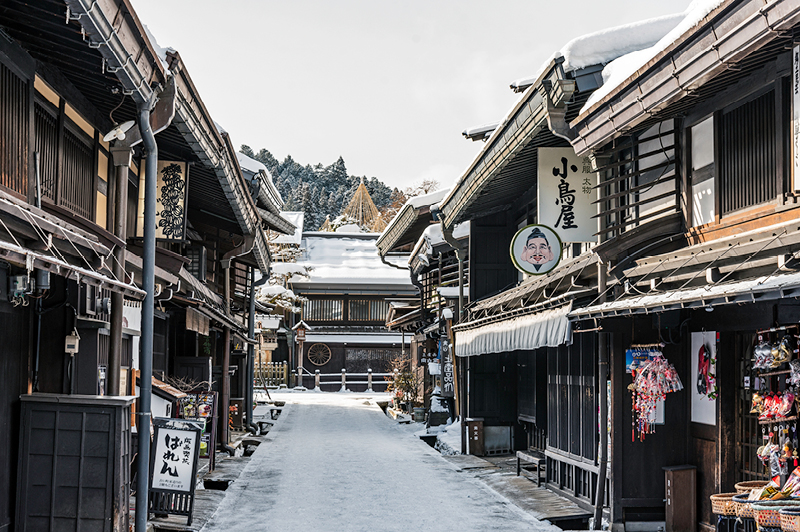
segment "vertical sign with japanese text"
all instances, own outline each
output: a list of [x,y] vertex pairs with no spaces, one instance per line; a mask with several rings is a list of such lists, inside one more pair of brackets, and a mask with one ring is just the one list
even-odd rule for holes
[[152,489],[164,490],[178,492],[191,492],[195,481],[196,462],[198,455],[198,431],[156,426],[155,431],[154,444],[155,446],[151,486]]
[[795,45],[792,52],[793,60],[792,93],[792,122],[793,126],[792,139],[793,175],[793,187],[795,191],[800,190],[800,45]]
[[455,374],[454,372],[453,361],[450,343],[448,339],[440,339],[441,375],[442,382],[441,389],[441,397],[450,398],[454,397],[454,380]]
[[588,158],[577,157],[572,148],[538,148],[538,223],[551,227],[560,237],[563,242],[591,242],[596,241],[597,222],[591,217],[598,211],[593,203],[596,198],[597,175],[592,170],[592,166]]

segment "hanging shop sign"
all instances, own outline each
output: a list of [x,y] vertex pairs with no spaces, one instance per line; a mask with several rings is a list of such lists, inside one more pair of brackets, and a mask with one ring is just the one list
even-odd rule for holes
[[154,422],[154,436],[150,467],[151,473],[149,505],[151,512],[188,516],[187,526],[191,524],[201,430],[196,424],[171,419],[157,418]]
[[451,345],[448,339],[441,339],[439,343],[439,348],[441,363],[441,377],[442,381],[441,392],[441,397],[448,398],[454,398],[455,375],[454,368]]
[[793,176],[794,190],[800,190],[800,45],[794,45],[792,53],[793,59],[792,96],[793,148],[792,152],[793,156]]
[[547,226],[538,224],[533,224],[524,227],[515,233],[510,246],[510,252],[513,263],[518,270],[531,275],[544,275],[553,270],[558,264],[561,258],[562,246],[560,237],[553,229]]
[[564,242],[596,242],[597,221],[592,218],[598,209],[593,203],[596,199],[597,174],[592,171],[592,166],[588,157],[578,157],[572,148],[539,148],[537,169],[538,185],[538,221],[556,229]]
[[[186,162],[176,161],[163,161],[159,160],[157,164],[156,233],[156,239],[163,241],[184,241],[186,230],[186,215],[188,183],[188,166]],[[144,225],[144,198],[140,196],[138,210],[137,237],[143,237]],[[140,191],[144,190],[145,164],[142,164],[140,171]]]

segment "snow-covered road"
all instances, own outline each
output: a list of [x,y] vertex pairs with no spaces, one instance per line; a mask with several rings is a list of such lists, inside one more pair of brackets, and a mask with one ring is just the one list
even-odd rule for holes
[[435,451],[382,413],[369,399],[377,397],[353,393],[272,393],[273,399],[287,401],[287,405],[265,443],[261,444],[237,482],[231,485],[216,515],[203,530],[209,532],[270,531],[362,531],[367,532],[412,531],[504,531],[559,530],[525,514],[470,476],[458,472]]

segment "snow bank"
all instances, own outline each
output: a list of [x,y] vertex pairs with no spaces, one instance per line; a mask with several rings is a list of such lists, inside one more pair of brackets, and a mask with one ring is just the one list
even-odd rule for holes
[[434,447],[437,450],[443,455],[460,455],[461,443],[461,423],[459,418],[454,421],[438,433],[436,443]]
[[602,72],[603,80],[603,85],[591,95],[582,109],[581,114],[607,95],[635,73],[639,69],[668,47],[684,34],[699,24],[704,18],[721,4],[723,0],[693,0],[686,10],[679,15],[680,19],[669,31],[653,44],[648,47],[644,46],[635,51],[631,51],[606,65]]

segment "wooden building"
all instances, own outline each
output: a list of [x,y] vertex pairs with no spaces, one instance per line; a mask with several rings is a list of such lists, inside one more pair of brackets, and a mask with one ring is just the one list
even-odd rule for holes
[[[302,253],[297,261],[298,266],[311,268],[308,278],[291,278],[288,284],[296,294],[306,299],[302,306],[302,320],[312,328],[306,335],[301,356],[294,361],[293,370],[300,365],[305,369],[303,385],[308,388],[314,388],[314,374],[317,369],[323,375],[341,374],[343,369],[348,373],[365,374],[353,380],[363,383],[347,387],[356,391],[366,390],[366,372],[371,369],[375,373],[387,373],[392,359],[403,355],[411,338],[400,333],[388,331],[385,325],[389,299],[414,296],[414,289],[407,274],[407,270],[382,263],[375,251],[375,243],[380,234],[353,232],[304,232],[300,248]],[[321,386],[324,392],[340,389],[340,380],[327,378],[330,384]],[[375,391],[385,389],[385,379],[375,379]],[[406,257],[399,256],[393,259],[398,264]]]
[[[538,448],[547,458],[547,487],[589,508],[600,508],[616,530],[635,526],[655,529],[675,514],[665,512],[665,468],[694,467],[696,484],[682,484],[676,494],[693,528],[713,529],[709,494],[732,491],[737,481],[767,478],[770,474],[755,454],[773,423],[749,412],[756,387],[781,393],[787,386],[780,377],[752,368],[753,347],[761,340],[774,343],[798,325],[797,188],[795,101],[791,80],[800,56],[792,39],[800,19],[800,3],[726,0],[707,12],[687,11],[654,47],[641,45],[642,66],[603,87],[599,64],[567,69],[568,58],[556,56],[537,79],[520,84],[524,95],[498,127],[475,132],[486,144],[441,206],[443,228],[470,219],[470,305],[464,320],[454,326],[459,382],[468,382],[469,395],[459,398],[466,417],[484,417],[486,424],[512,427],[514,448]],[[565,246],[560,264],[546,275],[525,278],[515,270],[507,249],[515,232],[529,224],[544,223],[539,185],[545,177],[537,163],[551,147],[573,148],[576,171],[588,173],[596,212],[592,229],[595,242]],[[641,424],[633,412],[626,351],[652,345],[676,370],[684,389],[667,395],[662,408]],[[598,413],[608,390],[608,465],[599,446]],[[699,386],[698,359],[713,352],[716,388]]]
[[[182,376],[182,367],[209,367],[200,381],[211,381],[212,365],[223,366],[237,334],[243,343],[248,334],[244,321],[234,316],[250,313],[245,302],[247,270],[267,270],[270,260],[264,228],[287,232],[293,226],[279,216],[280,198],[268,194],[267,175],[244,175],[227,133],[216,128],[177,52],[162,49],[145,30],[128,0],[111,1],[88,9],[82,1],[6,2],[0,20],[0,122],[5,133],[0,153],[0,336],[4,349],[0,371],[0,421],[4,440],[0,446],[0,530],[14,530],[27,516],[19,501],[31,496],[28,485],[17,478],[17,464],[25,450],[20,448],[20,394],[130,395],[135,389],[141,317],[142,217],[144,163],[137,118],[137,105],[155,104],[149,120],[158,144],[161,203],[156,262],[156,305],[154,365],[158,377]],[[130,476],[113,464],[115,485],[84,487],[109,490],[127,498]],[[130,458],[130,424],[112,440],[125,447],[115,460]],[[127,511],[118,513],[115,526],[127,530]],[[87,494],[77,490],[73,507]],[[218,382],[224,396],[228,379]],[[67,496],[60,502],[66,509],[72,504]],[[80,520],[66,510],[65,519]],[[127,499],[116,501],[127,509]]]

